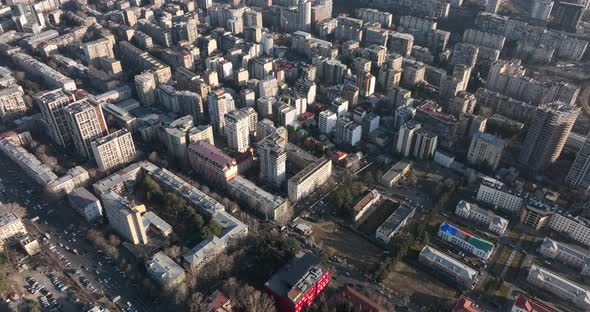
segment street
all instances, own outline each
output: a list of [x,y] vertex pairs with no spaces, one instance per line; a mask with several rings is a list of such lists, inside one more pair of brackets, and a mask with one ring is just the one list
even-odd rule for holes
[[[150,311],[149,307],[145,304],[145,300],[135,286],[130,284],[123,272],[85,239],[85,234],[80,227],[92,227],[67,204],[58,204],[52,207],[44,197],[43,189],[29,178],[17,165],[4,155],[0,155],[0,167],[8,170],[0,170],[0,201],[4,203],[15,202],[27,208],[29,220],[39,216],[37,221],[33,223],[40,233],[48,233],[50,238],[42,246],[45,254],[49,245],[54,245],[58,251],[67,258],[62,260],[56,259],[58,263],[62,268],[75,270],[80,269],[83,276],[87,277],[98,289],[95,300],[103,293],[110,300],[121,295],[120,301],[126,306],[129,301],[136,311]],[[66,260],[71,263],[69,267],[65,267]],[[73,253],[74,249],[79,252],[79,256]],[[37,237],[41,241],[41,237]]]

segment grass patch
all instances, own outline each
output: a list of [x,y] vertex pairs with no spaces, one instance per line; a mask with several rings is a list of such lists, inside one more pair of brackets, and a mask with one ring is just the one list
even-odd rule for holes
[[512,249],[504,245],[498,249],[496,257],[495,257],[493,262],[490,267],[490,271],[494,276],[499,277],[512,251]]

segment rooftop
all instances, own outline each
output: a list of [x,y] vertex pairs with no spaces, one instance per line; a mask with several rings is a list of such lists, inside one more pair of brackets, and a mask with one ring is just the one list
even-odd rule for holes
[[304,294],[311,287],[316,283],[319,278],[323,275],[325,271],[320,265],[320,258],[310,253],[306,253],[297,255],[286,265],[271,277],[264,285],[278,295],[284,297],[289,297],[293,302],[297,302],[300,296]]
[[432,263],[436,263],[439,265],[447,268],[455,274],[460,277],[467,280],[474,282],[478,274],[477,270],[464,264],[441,251],[427,245],[422,250],[420,253],[420,257],[427,260]]
[[168,282],[174,280],[184,273],[184,269],[170,258],[164,252],[160,251],[152,256],[150,259],[146,260],[146,266],[148,270],[152,275],[156,275],[161,281]]
[[543,283],[551,284],[552,289],[558,289],[563,292],[569,293],[572,297],[576,298],[573,300],[578,304],[582,304],[587,307],[590,307],[590,292],[586,289],[581,286],[570,281],[550,271],[540,267],[536,265],[532,265],[529,271],[527,279],[534,279],[539,280]]

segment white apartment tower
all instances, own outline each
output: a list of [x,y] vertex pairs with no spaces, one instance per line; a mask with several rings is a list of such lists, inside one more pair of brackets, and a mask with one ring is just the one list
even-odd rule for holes
[[108,134],[108,129],[103,114],[101,105],[98,103],[91,103],[87,98],[73,103],[66,108],[66,110],[68,121],[68,125],[71,131],[75,149],[78,154],[86,158],[93,158],[92,147],[92,142],[95,140]]
[[121,129],[101,138],[98,139],[92,142],[92,148],[93,154],[98,166],[99,170],[103,171],[107,171],[120,165],[129,163],[135,159],[136,155],[135,147],[131,133],[126,129]]
[[225,114],[225,133],[227,140],[228,147],[232,150],[240,153],[244,152],[248,149],[249,145],[250,123],[250,116],[246,111],[242,110],[234,110]]
[[286,167],[287,153],[285,148],[287,143],[281,135],[276,133],[268,136],[257,144],[260,161],[260,178],[268,182],[277,187],[281,187],[286,180]]

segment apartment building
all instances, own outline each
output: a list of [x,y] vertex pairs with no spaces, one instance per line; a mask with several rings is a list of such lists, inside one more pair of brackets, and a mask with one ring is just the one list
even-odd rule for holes
[[234,158],[229,157],[216,147],[204,141],[198,141],[189,145],[188,150],[188,155],[190,164],[197,174],[214,183],[217,183],[221,185],[226,185],[228,181],[237,176],[237,164]]
[[499,216],[488,210],[480,208],[477,204],[471,203],[461,200],[457,205],[455,210],[455,214],[465,219],[477,222],[478,223],[487,226],[488,230],[498,235],[503,235],[508,225],[508,220]]
[[84,187],[80,187],[75,189],[68,194],[68,200],[70,204],[83,218],[89,222],[93,222],[101,219],[103,215],[103,209],[101,204],[98,198],[97,198]]
[[17,85],[13,85],[0,91],[0,121],[6,121],[14,119],[21,115],[28,109],[24,101],[23,97],[24,93],[22,87]]
[[58,89],[51,91],[38,93],[33,97],[40,109],[50,137],[56,143],[62,147],[67,148],[72,142],[72,137],[70,128],[69,128],[67,116],[65,108],[71,104],[71,97],[65,93],[62,89]]
[[289,206],[288,201],[280,196],[267,192],[242,176],[239,175],[228,182],[228,188],[230,193],[235,195],[240,202],[244,203],[247,207],[256,211],[267,220],[282,221],[281,219],[287,214]]
[[590,309],[590,291],[587,289],[546,269],[540,267],[536,265],[532,265],[527,276],[526,280],[534,286],[551,293],[565,300],[569,301],[578,307],[584,310]]
[[370,191],[360,200],[354,205],[353,210],[355,215],[354,218],[355,222],[360,223],[368,217],[373,211],[376,206],[375,204],[378,202],[382,195],[375,189]]
[[462,287],[467,288],[471,288],[477,281],[477,277],[479,272],[475,269],[457,260],[443,252],[431,246],[427,245],[421,250],[419,257],[419,261],[423,264],[442,274],[442,278],[451,278],[456,283]]
[[590,135],[585,138],[582,145],[578,150],[577,156],[566,178],[566,182],[571,185],[582,189],[588,191],[590,190]]
[[460,229],[444,221],[440,226],[437,235],[443,240],[451,243],[471,253],[477,257],[485,261],[491,256],[495,245],[466,231]]
[[0,216],[0,249],[3,249],[4,245],[10,240],[14,239],[16,236],[20,235],[27,234],[27,231],[24,226],[20,218],[13,214],[7,214],[9,215]]
[[95,140],[108,134],[108,130],[102,109],[101,104],[93,102],[87,99],[84,99],[73,103],[65,108],[67,117],[68,126],[70,127],[75,150],[80,155],[86,158],[93,158],[92,147],[92,142]]
[[477,200],[491,205],[496,209],[501,209],[514,214],[518,213],[525,202],[526,194],[512,190],[499,181],[489,178],[484,178],[481,183],[477,195]]
[[147,244],[148,240],[143,221],[142,214],[146,212],[146,208],[144,204],[138,205],[131,200],[120,195],[113,191],[103,194],[101,198],[104,205],[106,215],[110,226],[120,235],[130,242],[136,245],[141,244]]
[[136,157],[136,152],[135,147],[131,133],[126,129],[120,129],[108,135],[98,139],[92,142],[92,149],[94,157],[100,171],[108,171],[121,165],[132,162]]
[[249,147],[250,129],[250,116],[246,111],[242,110],[235,110],[225,114],[225,133],[227,141],[228,146],[231,150],[236,152],[241,153],[245,152]]
[[576,248],[550,238],[546,237],[538,248],[538,252],[546,258],[559,261],[560,262],[579,270],[582,275],[590,275],[590,254],[586,251],[582,251],[581,248]]
[[145,265],[149,276],[153,279],[160,285],[169,288],[179,284],[185,280],[185,273],[184,269],[162,251],[159,251],[145,261]]
[[277,187],[281,187],[286,180],[286,168],[287,156],[286,147],[287,141],[280,135],[275,133],[268,136],[259,142],[257,146],[260,162],[260,178]]
[[477,131],[473,136],[467,155],[467,159],[471,164],[478,165],[483,164],[489,166],[492,170],[496,170],[499,165],[505,145],[506,145],[505,141],[491,134]]
[[310,164],[290,179],[288,181],[288,194],[289,200],[293,203],[295,203],[311,194],[319,187],[325,183],[331,175],[332,169],[332,161],[326,158],[322,158],[315,162]]

